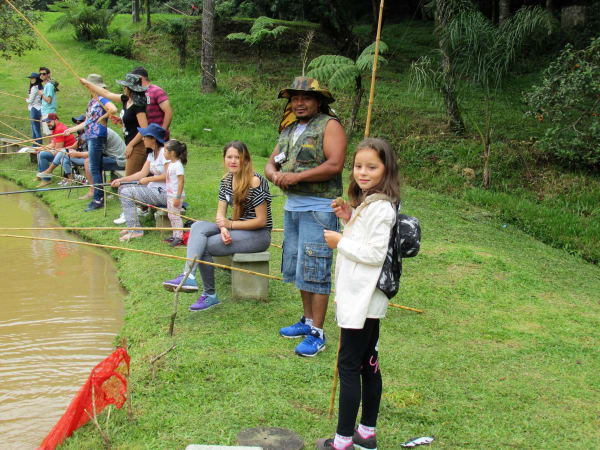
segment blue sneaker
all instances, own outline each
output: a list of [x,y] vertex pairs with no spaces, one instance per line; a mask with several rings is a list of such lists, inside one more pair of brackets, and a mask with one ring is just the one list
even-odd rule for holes
[[95,200],[92,200],[94,201],[90,202],[85,210],[85,212],[88,212],[103,208],[104,204],[102,200],[102,202],[99,202]]
[[[164,281],[162,284],[165,289],[169,291],[174,291],[181,282],[185,275],[186,274],[182,273],[175,278],[171,280]],[[196,279],[191,279],[188,277],[185,282],[180,289],[180,291],[187,292],[193,292],[198,291],[197,283]]]
[[309,334],[306,337],[295,349],[295,353],[301,356],[305,356],[310,357],[314,356],[325,349],[325,343],[326,339],[324,334],[322,340],[319,336],[319,332],[314,329],[311,329]]
[[302,317],[299,322],[289,326],[280,329],[280,336],[287,338],[297,338],[305,336],[309,334],[311,330],[310,326],[306,325],[304,316]]
[[216,294],[210,295],[202,294],[197,300],[194,304],[190,305],[189,310],[192,311],[203,311],[208,309],[214,306],[217,306],[220,302]]

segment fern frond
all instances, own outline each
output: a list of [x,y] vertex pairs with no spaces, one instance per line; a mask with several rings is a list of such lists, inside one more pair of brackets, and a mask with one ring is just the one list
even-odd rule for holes
[[[373,42],[363,50],[358,58],[359,59],[368,55],[372,58],[373,54],[374,56],[376,46],[376,42]],[[387,52],[389,49],[388,45],[383,41],[380,41],[379,50],[379,54],[383,54]]]
[[340,66],[330,78],[328,83],[331,88],[341,88],[345,87],[354,83],[357,76],[360,76],[360,73],[356,67],[357,66]]
[[308,68],[313,69],[329,65],[354,65],[354,61],[349,58],[339,55],[321,55],[314,59],[310,62]]

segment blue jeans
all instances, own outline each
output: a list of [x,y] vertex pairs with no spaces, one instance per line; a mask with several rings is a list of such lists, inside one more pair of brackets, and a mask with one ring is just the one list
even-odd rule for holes
[[41,121],[41,111],[33,107],[29,110],[31,122],[32,139],[39,139],[31,144],[33,147],[37,147],[41,145],[42,141],[40,138],[42,137],[41,124],[40,119]]
[[73,166],[84,166],[85,158],[73,158],[68,155],[65,155],[62,159],[62,165],[64,174],[69,175],[70,175],[72,171],[71,168]]
[[282,262],[282,273],[284,282],[294,282],[297,288],[304,291],[320,294],[329,294],[331,290],[331,268],[333,256],[333,251],[326,244],[323,233],[324,229],[339,231],[337,218],[334,213],[310,211],[304,212],[286,211],[284,217],[284,236]]
[[[38,172],[43,172],[48,169],[55,157],[51,152],[46,151],[42,151],[37,155],[38,163]],[[51,180],[51,175],[48,175],[48,177],[44,177],[43,180]]]
[[94,186],[98,186],[98,188],[94,189],[94,201],[101,203],[104,197],[104,192],[100,186],[103,182],[102,174],[103,166],[103,152],[106,145],[107,137],[97,137],[88,140],[88,149],[89,167],[92,178],[92,182]]

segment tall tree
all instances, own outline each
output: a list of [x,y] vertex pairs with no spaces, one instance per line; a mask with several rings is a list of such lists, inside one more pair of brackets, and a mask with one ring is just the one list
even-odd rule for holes
[[140,21],[140,4],[139,0],[132,0],[132,19],[133,23],[139,23]]
[[[32,32],[30,28],[25,22],[6,2],[2,1],[0,4],[0,54],[3,58],[8,59],[13,55],[21,55],[25,51],[35,47],[38,39]],[[32,2],[29,0],[13,0],[12,2],[30,21],[35,22],[39,21],[39,16],[32,8]]]
[[150,30],[151,26],[151,15],[150,0],[145,0],[146,12],[146,30]]
[[510,0],[499,0],[499,23],[501,24],[510,17]]
[[234,40],[240,40],[251,46],[256,46],[257,52],[257,68],[258,76],[262,77],[263,46],[268,39],[274,39],[282,33],[289,29],[288,27],[282,26],[276,26],[274,20],[264,16],[261,16],[256,19],[249,33],[234,33],[227,35],[227,39]]
[[216,76],[216,69],[214,51],[214,24],[215,0],[203,0],[202,19],[202,53],[201,57],[202,75],[202,93],[208,93],[213,92],[217,89]]

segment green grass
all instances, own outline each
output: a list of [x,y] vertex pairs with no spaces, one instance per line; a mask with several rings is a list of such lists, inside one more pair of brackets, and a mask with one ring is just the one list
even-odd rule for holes
[[[407,76],[383,70],[376,98],[373,133],[386,135],[400,148],[401,171],[410,181],[403,194],[404,211],[419,218],[424,231],[421,254],[407,262],[397,303],[426,310],[425,316],[391,309],[383,323],[380,349],[384,391],[378,430],[379,448],[390,449],[414,435],[436,435],[436,447],[506,448],[511,447],[540,448],[594,448],[600,436],[600,393],[598,389],[600,330],[600,269],[563,250],[568,220],[576,220],[575,231],[580,239],[597,240],[598,186],[594,177],[546,170],[525,181],[511,171],[532,158],[515,143],[500,141],[494,157],[496,190],[487,192],[465,183],[460,171],[469,165],[479,172],[481,166],[476,139],[441,135],[443,117],[437,105],[409,94]],[[128,339],[132,361],[133,422],[128,422],[125,411],[112,412],[110,429],[114,448],[181,448],[190,443],[233,445],[240,429],[261,425],[287,427],[302,435],[308,449],[318,437],[333,435],[335,423],[327,414],[338,332],[330,310],[325,327],[329,349],[314,359],[301,359],[293,355],[294,342],[277,337],[277,328],[297,320],[301,303],[295,288],[271,281],[269,302],[230,300],[229,274],[217,271],[217,290],[224,304],[206,313],[187,313],[194,296],[181,295],[174,340],[178,347],[156,364],[156,378],[152,382],[149,361],[174,343],[167,335],[173,299],[159,284],[181,271],[181,264],[170,260],[112,250],[123,286],[127,289],[124,335]],[[248,142],[257,170],[262,171],[276,139],[276,127],[283,105],[274,98],[299,70],[298,57],[289,52],[267,64],[265,80],[255,82],[253,58],[232,51],[218,61],[219,93],[202,97],[196,68],[177,69],[175,52],[155,54],[140,47],[139,56],[155,81],[166,89],[175,108],[173,136],[190,142],[190,161],[186,169],[186,191],[192,217],[210,220],[214,216],[218,183],[222,170],[220,147],[234,137]],[[48,64],[61,82],[58,113],[63,119],[84,111],[88,95],[49,52],[33,51],[0,67],[0,90],[25,94],[28,73]],[[82,77],[91,72],[101,73],[110,86],[139,62],[102,54],[72,41],[69,31],[46,34]],[[42,195],[64,225],[107,226],[119,212],[118,201],[109,201],[106,220],[101,211],[83,214],[84,204],[57,192]],[[498,135],[512,136],[511,126],[517,127],[518,140],[525,139],[534,128],[521,123],[516,92],[505,97],[507,119],[499,124]],[[22,156],[0,159],[0,173],[32,188],[35,169]],[[104,446],[94,427],[87,424],[63,445],[68,449],[95,449]],[[183,254],[163,244],[157,232],[127,245],[165,253]],[[87,232],[82,235],[95,242],[118,246],[117,232]],[[3,112],[27,117],[24,102],[3,96]],[[273,198],[274,226],[282,227],[283,196]],[[335,107],[346,118],[351,94],[341,92]],[[271,248],[271,273],[279,276],[280,250]],[[427,46],[427,31],[418,23],[417,39]],[[521,231],[519,227],[542,239],[553,238],[555,249]],[[28,135],[28,122],[8,121]],[[390,26],[398,40],[412,36]],[[273,242],[281,243],[281,234],[273,233]]]

